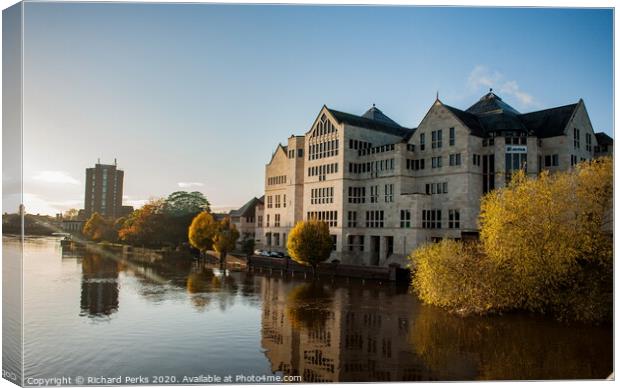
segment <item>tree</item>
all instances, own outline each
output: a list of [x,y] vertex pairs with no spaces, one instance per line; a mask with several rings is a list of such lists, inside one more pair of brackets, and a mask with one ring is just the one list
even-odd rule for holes
[[249,256],[250,255],[252,255],[255,247],[255,241],[254,239],[245,237],[242,241],[241,244],[241,248],[243,252],[244,253]]
[[319,263],[326,261],[329,257],[333,248],[333,244],[327,223],[314,219],[307,221],[299,221],[290,232],[287,243],[287,249],[292,259],[301,264],[310,265],[313,271],[314,276],[316,273],[316,269]]
[[178,191],[170,194],[165,201],[166,212],[174,216],[181,216],[190,214],[195,215],[203,211],[210,211],[210,205],[205,196],[201,193],[196,191],[192,192]]
[[215,234],[217,231],[218,226],[212,215],[208,211],[203,211],[196,216],[192,221],[188,231],[188,237],[190,244],[201,252],[201,255],[204,255],[206,251],[213,248]]
[[116,238],[114,229],[111,222],[107,220],[98,213],[94,213],[86,222],[83,228],[83,234],[94,241],[114,241]]
[[149,246],[160,246],[165,240],[168,232],[166,220],[163,210],[163,199],[152,199],[140,208],[136,210],[126,218],[118,232],[119,239],[130,244],[137,244]]
[[65,219],[69,220],[73,220],[77,219],[78,213],[79,213],[78,209],[73,208],[64,212],[63,217]]
[[203,211],[209,211],[209,203],[202,193],[198,192],[193,192],[189,193],[184,191],[177,191],[169,195],[165,200],[163,204],[163,212],[166,219],[167,231],[165,239],[168,244],[175,246],[188,242],[188,229],[194,217]]
[[215,235],[213,239],[213,246],[216,252],[220,253],[220,266],[224,266],[226,257],[228,252],[235,249],[236,243],[239,237],[239,233],[237,230],[235,225],[231,223],[230,217],[226,217],[218,223]]

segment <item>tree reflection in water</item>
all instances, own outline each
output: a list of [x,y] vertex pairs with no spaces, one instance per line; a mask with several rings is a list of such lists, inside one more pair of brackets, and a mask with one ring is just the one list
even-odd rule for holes
[[412,318],[413,324],[410,330],[410,341],[415,351],[426,365],[442,380],[465,379],[498,380],[534,380],[588,378],[605,378],[610,374],[613,357],[613,351],[605,335],[600,335],[608,328],[560,324],[541,317],[519,314],[512,314],[496,317],[460,317],[431,306],[421,306]]
[[321,284],[317,282],[299,284],[288,294],[286,302],[286,314],[292,325],[299,330],[306,328],[310,330],[324,327],[327,321],[333,314],[331,308],[333,293]]

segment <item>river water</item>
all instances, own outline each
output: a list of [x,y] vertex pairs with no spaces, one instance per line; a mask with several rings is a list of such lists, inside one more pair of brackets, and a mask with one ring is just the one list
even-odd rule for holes
[[[172,383],[205,382],[207,378],[232,376],[232,383],[240,379],[300,376],[303,382],[560,379],[604,378],[612,372],[612,326],[566,325],[544,317],[516,314],[502,316],[461,318],[422,304],[403,287],[342,279],[323,279],[313,282],[260,273],[223,272],[191,260],[145,262],[105,251],[63,251],[57,238],[26,238],[24,249],[24,374],[27,384],[36,378],[71,377],[71,385],[78,378],[125,378],[143,376],[150,384],[155,379]],[[19,259],[20,247],[18,239],[3,237],[5,261]]]

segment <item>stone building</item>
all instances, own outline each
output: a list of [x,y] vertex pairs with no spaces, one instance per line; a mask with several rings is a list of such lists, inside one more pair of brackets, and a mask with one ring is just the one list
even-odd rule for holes
[[266,167],[264,206],[257,214],[255,227],[258,245],[266,249],[285,251],[286,239],[290,230],[298,221],[316,218],[329,224],[335,248],[331,258],[347,263],[385,266],[391,263],[406,264],[406,256],[419,244],[444,238],[476,238],[478,231],[478,219],[481,196],[488,191],[505,185],[515,171],[521,169],[534,176],[544,169],[553,171],[566,170],[580,161],[613,153],[613,139],[602,133],[595,133],[583,101],[568,105],[527,113],[519,112],[491,91],[469,108],[461,110],[435,100],[417,128],[402,127],[374,106],[361,116],[345,113],[323,106],[309,130],[302,136],[291,136],[286,145],[279,144]]

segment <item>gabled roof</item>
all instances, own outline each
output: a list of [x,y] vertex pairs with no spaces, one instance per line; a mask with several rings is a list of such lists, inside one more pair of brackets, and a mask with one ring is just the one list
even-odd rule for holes
[[498,113],[505,113],[517,115],[520,114],[518,111],[503,101],[500,97],[495,94],[491,91],[480,98],[478,102],[477,102],[466,110],[466,112],[478,115]]
[[281,148],[285,155],[287,155],[287,146],[283,146],[280,142],[272,154],[272,156],[268,164],[271,164],[275,156]]
[[368,117],[359,116],[332,109],[325,107],[339,123],[345,123],[354,126],[375,130],[389,134],[403,137],[407,134],[409,129],[401,126],[382,113],[380,110],[373,107],[365,113]]
[[244,205],[240,208],[236,210],[231,210],[229,214],[232,217],[254,217],[256,205],[261,202],[258,198],[254,197]]
[[477,117],[473,114],[463,111],[448,105],[442,104],[442,105],[458,118],[461,122],[471,130],[473,135],[478,136],[485,136],[484,128]]
[[534,132],[539,138],[544,138],[564,135],[564,131],[568,123],[572,117],[579,103],[567,105],[518,115],[520,119],[527,129]]
[[609,145],[613,145],[613,140],[610,136],[603,132],[595,133],[595,134],[598,145],[602,146]]

